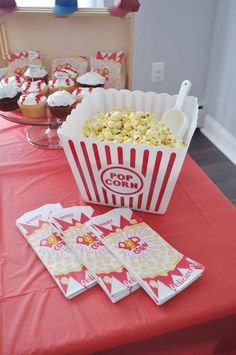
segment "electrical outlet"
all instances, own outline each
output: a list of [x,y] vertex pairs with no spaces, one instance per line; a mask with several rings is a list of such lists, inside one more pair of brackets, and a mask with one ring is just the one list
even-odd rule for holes
[[160,82],[164,80],[164,62],[154,62],[156,63],[152,63],[152,69],[151,78],[151,82]]

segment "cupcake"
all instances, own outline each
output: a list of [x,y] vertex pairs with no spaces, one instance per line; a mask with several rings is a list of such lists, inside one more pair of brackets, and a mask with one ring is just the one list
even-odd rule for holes
[[71,78],[67,77],[63,78],[55,78],[51,80],[49,80],[49,92],[50,94],[55,92],[58,91],[62,90],[67,91],[70,93],[72,93],[73,92],[75,88],[75,84],[73,80]]
[[48,87],[44,80],[38,80],[36,81],[27,81],[22,85],[21,89],[23,94],[28,93],[38,93],[42,95],[47,95],[48,93]]
[[64,91],[57,91],[50,95],[49,96],[47,100],[48,106],[52,115],[60,119],[65,120],[67,116],[71,113],[72,109],[75,108],[76,104],[76,100],[68,91],[62,90]]
[[48,73],[45,68],[40,68],[39,66],[35,66],[35,68],[29,67],[24,74],[24,76],[25,80],[30,81],[35,81],[42,80],[46,82],[47,84],[48,80]]
[[0,111],[5,111],[5,112],[9,111],[13,111],[18,109],[19,107],[17,102],[20,96],[20,88],[16,85],[12,83],[11,84],[1,85],[0,88]]
[[99,74],[95,72],[88,72],[83,75],[78,77],[76,80],[79,86],[82,87],[89,87],[93,88],[100,87],[104,87],[105,81],[105,77],[104,77]]
[[72,94],[76,100],[77,103],[80,103],[88,94],[92,92],[93,88],[89,87],[90,88],[77,87],[72,93]]
[[46,102],[47,98],[44,96],[40,94],[36,93],[27,93],[29,94],[25,94],[21,95],[18,101],[18,104],[23,114],[27,117],[33,118],[37,118],[42,116],[45,115],[46,109]]
[[17,86],[17,87],[21,87],[21,86],[24,82],[25,81],[23,77],[17,75],[15,76],[11,76],[2,78],[1,83],[3,85],[13,84]]

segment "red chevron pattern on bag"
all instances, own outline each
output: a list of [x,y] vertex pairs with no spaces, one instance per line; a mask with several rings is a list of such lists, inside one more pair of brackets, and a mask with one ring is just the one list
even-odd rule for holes
[[96,55],[96,59],[105,60],[111,60],[121,63],[125,62],[124,61],[124,53],[123,51],[117,52],[109,52],[97,51]]

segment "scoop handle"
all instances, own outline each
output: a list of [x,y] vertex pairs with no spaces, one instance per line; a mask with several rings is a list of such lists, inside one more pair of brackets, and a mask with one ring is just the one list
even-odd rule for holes
[[188,80],[184,80],[186,81],[183,81],[178,95],[177,98],[175,105],[175,108],[179,110],[182,110],[182,106],[183,108],[184,101],[187,96],[192,85],[190,81]]

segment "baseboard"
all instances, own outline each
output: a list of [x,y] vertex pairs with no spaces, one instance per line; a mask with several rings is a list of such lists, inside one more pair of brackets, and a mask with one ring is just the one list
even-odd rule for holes
[[236,165],[236,138],[230,133],[221,125],[213,118],[209,115],[206,115],[206,116],[203,127],[199,130],[224,154],[224,155]]

